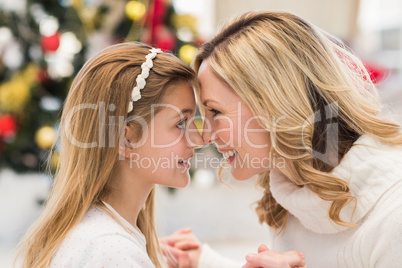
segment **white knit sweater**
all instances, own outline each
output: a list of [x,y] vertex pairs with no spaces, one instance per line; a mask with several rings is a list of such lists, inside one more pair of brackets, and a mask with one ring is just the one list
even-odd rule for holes
[[[355,223],[357,228],[347,228],[334,224],[328,217],[330,202],[323,200],[307,189],[298,187],[291,183],[285,176],[278,172],[272,172],[270,183],[271,191],[276,201],[289,211],[290,215],[285,232],[281,235],[275,236],[274,241],[266,241],[276,250],[280,252],[292,250],[297,250],[306,254],[306,263],[309,268],[336,267],[366,267],[386,268],[395,267],[402,267],[402,147],[391,147],[380,143],[367,136],[362,136],[355,143],[332,173],[349,183],[351,193],[357,200],[357,205],[354,215],[353,210],[354,206],[350,203],[341,211],[341,219]],[[219,257],[207,247],[203,251],[200,258],[200,268],[229,267],[241,267],[241,265],[233,263]]]

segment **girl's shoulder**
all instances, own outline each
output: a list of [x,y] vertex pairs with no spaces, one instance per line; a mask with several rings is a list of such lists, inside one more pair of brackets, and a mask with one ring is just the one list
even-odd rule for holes
[[92,205],[85,214],[78,225],[72,230],[71,236],[75,239],[82,239],[86,238],[86,241],[94,242],[102,239],[107,241],[116,237],[127,240],[133,242],[138,246],[142,248],[146,248],[146,243],[145,239],[142,234],[134,233],[115,220],[107,211],[100,207],[95,205]]
[[64,241],[75,240],[81,240],[81,242],[85,242],[90,241],[97,238],[97,237],[115,233],[124,230],[108,213],[98,206],[92,205],[87,211],[78,224],[74,227]]
[[155,268],[147,253],[145,244],[141,245],[137,240],[127,238],[124,234],[105,234],[107,235],[100,236],[93,240],[86,250],[85,258],[82,259],[78,267],[93,267],[93,265],[105,265],[105,267],[134,267]]
[[108,265],[127,267],[131,265],[143,267],[154,267],[147,254],[145,241],[134,234],[130,233],[112,218],[109,213],[97,206],[91,206],[79,223],[69,234],[64,240],[52,260],[52,266],[61,267],[64,265],[67,267],[91,267],[94,265]]

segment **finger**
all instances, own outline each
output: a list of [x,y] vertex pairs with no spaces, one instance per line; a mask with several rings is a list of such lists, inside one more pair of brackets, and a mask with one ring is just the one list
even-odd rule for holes
[[192,241],[180,241],[176,243],[175,242],[174,247],[181,250],[186,250],[197,249],[201,246],[197,243]]
[[189,238],[185,237],[182,236],[184,235],[180,235],[176,234],[178,235],[172,235],[168,237],[163,238],[162,244],[163,243],[168,244],[168,245],[172,246],[176,245],[174,244],[181,240],[189,240]]
[[[166,262],[167,262],[169,268],[186,268],[190,268],[191,262],[192,261],[187,261],[187,257],[189,259],[188,253],[176,248],[168,246],[162,246],[161,249],[163,254],[166,258]],[[183,257],[184,255],[184,259],[182,259]]]
[[299,252],[291,252],[287,254],[282,254],[283,259],[292,267],[296,266],[298,267],[302,267],[306,264],[305,263],[303,259],[300,255]]
[[179,257],[178,262],[178,268],[190,268],[191,266],[191,262],[188,254],[183,254]]
[[169,257],[173,257],[174,259],[178,259],[183,253],[183,251],[179,249],[166,245],[161,245],[160,247],[163,254],[165,256],[169,258]]
[[[161,249],[162,253],[165,257],[166,262],[169,268],[176,268],[177,266],[177,259],[180,255],[179,250],[172,248],[174,249],[170,250],[169,251],[168,246],[161,246]],[[177,252],[174,252],[175,251]]]
[[182,228],[173,233],[174,234],[183,234],[190,233],[192,232],[192,228],[190,227],[186,228]]
[[250,265],[249,267],[247,262],[246,264],[241,267],[244,268],[251,268]]
[[258,253],[262,253],[261,252],[269,250],[269,248],[264,244],[263,244],[259,246],[258,249]]
[[176,239],[173,237],[167,236],[169,237],[164,237],[157,239],[159,240],[159,244],[161,245],[165,245],[174,246],[174,242],[175,243],[177,239]]
[[241,267],[244,268],[261,268],[257,266],[254,266],[252,263],[248,262],[246,264]]
[[303,259],[305,258],[305,254],[302,253],[297,251],[290,251],[282,253],[282,255],[298,255]]
[[252,265],[249,267],[255,267],[274,268],[290,268],[289,264],[287,264],[286,260],[280,257],[280,256],[268,254],[248,254],[246,257],[247,262],[248,260],[248,265]]
[[160,237],[159,239],[158,237],[159,244],[167,244],[168,237]]
[[182,236],[182,235],[186,235],[191,234],[192,230],[192,228],[181,228],[172,234],[172,235],[159,238],[159,243],[164,244],[168,244],[171,246],[173,246],[178,240],[183,239]]
[[168,237],[163,238],[163,243],[165,243],[171,246],[173,246],[178,242],[183,241],[187,241],[200,244],[199,243],[199,242],[194,236],[194,235],[186,233],[183,233],[179,234],[174,234]]

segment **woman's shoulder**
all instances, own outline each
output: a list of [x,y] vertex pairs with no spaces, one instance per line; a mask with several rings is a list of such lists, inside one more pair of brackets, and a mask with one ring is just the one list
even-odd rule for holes
[[366,256],[370,256],[371,263],[376,263],[376,267],[398,267],[402,261],[402,255],[400,254],[402,250],[402,180],[392,185],[394,186],[384,193],[364,222],[363,222],[361,230],[361,239],[359,243],[362,247],[361,252],[366,253]]
[[394,240],[393,236],[395,235],[402,238],[402,179],[395,182],[388,190],[384,192],[373,207],[370,212],[366,217],[366,219],[364,222],[366,227],[366,231],[374,233],[381,235],[388,233],[393,240]]

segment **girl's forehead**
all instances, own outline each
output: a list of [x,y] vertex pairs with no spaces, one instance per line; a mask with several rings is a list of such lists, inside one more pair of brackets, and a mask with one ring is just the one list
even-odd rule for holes
[[195,96],[192,88],[187,84],[182,83],[177,85],[173,85],[166,94],[163,99],[162,103],[155,105],[155,109],[156,108],[160,109],[160,113],[162,113],[166,117],[176,117],[185,114],[194,114],[196,107]]

